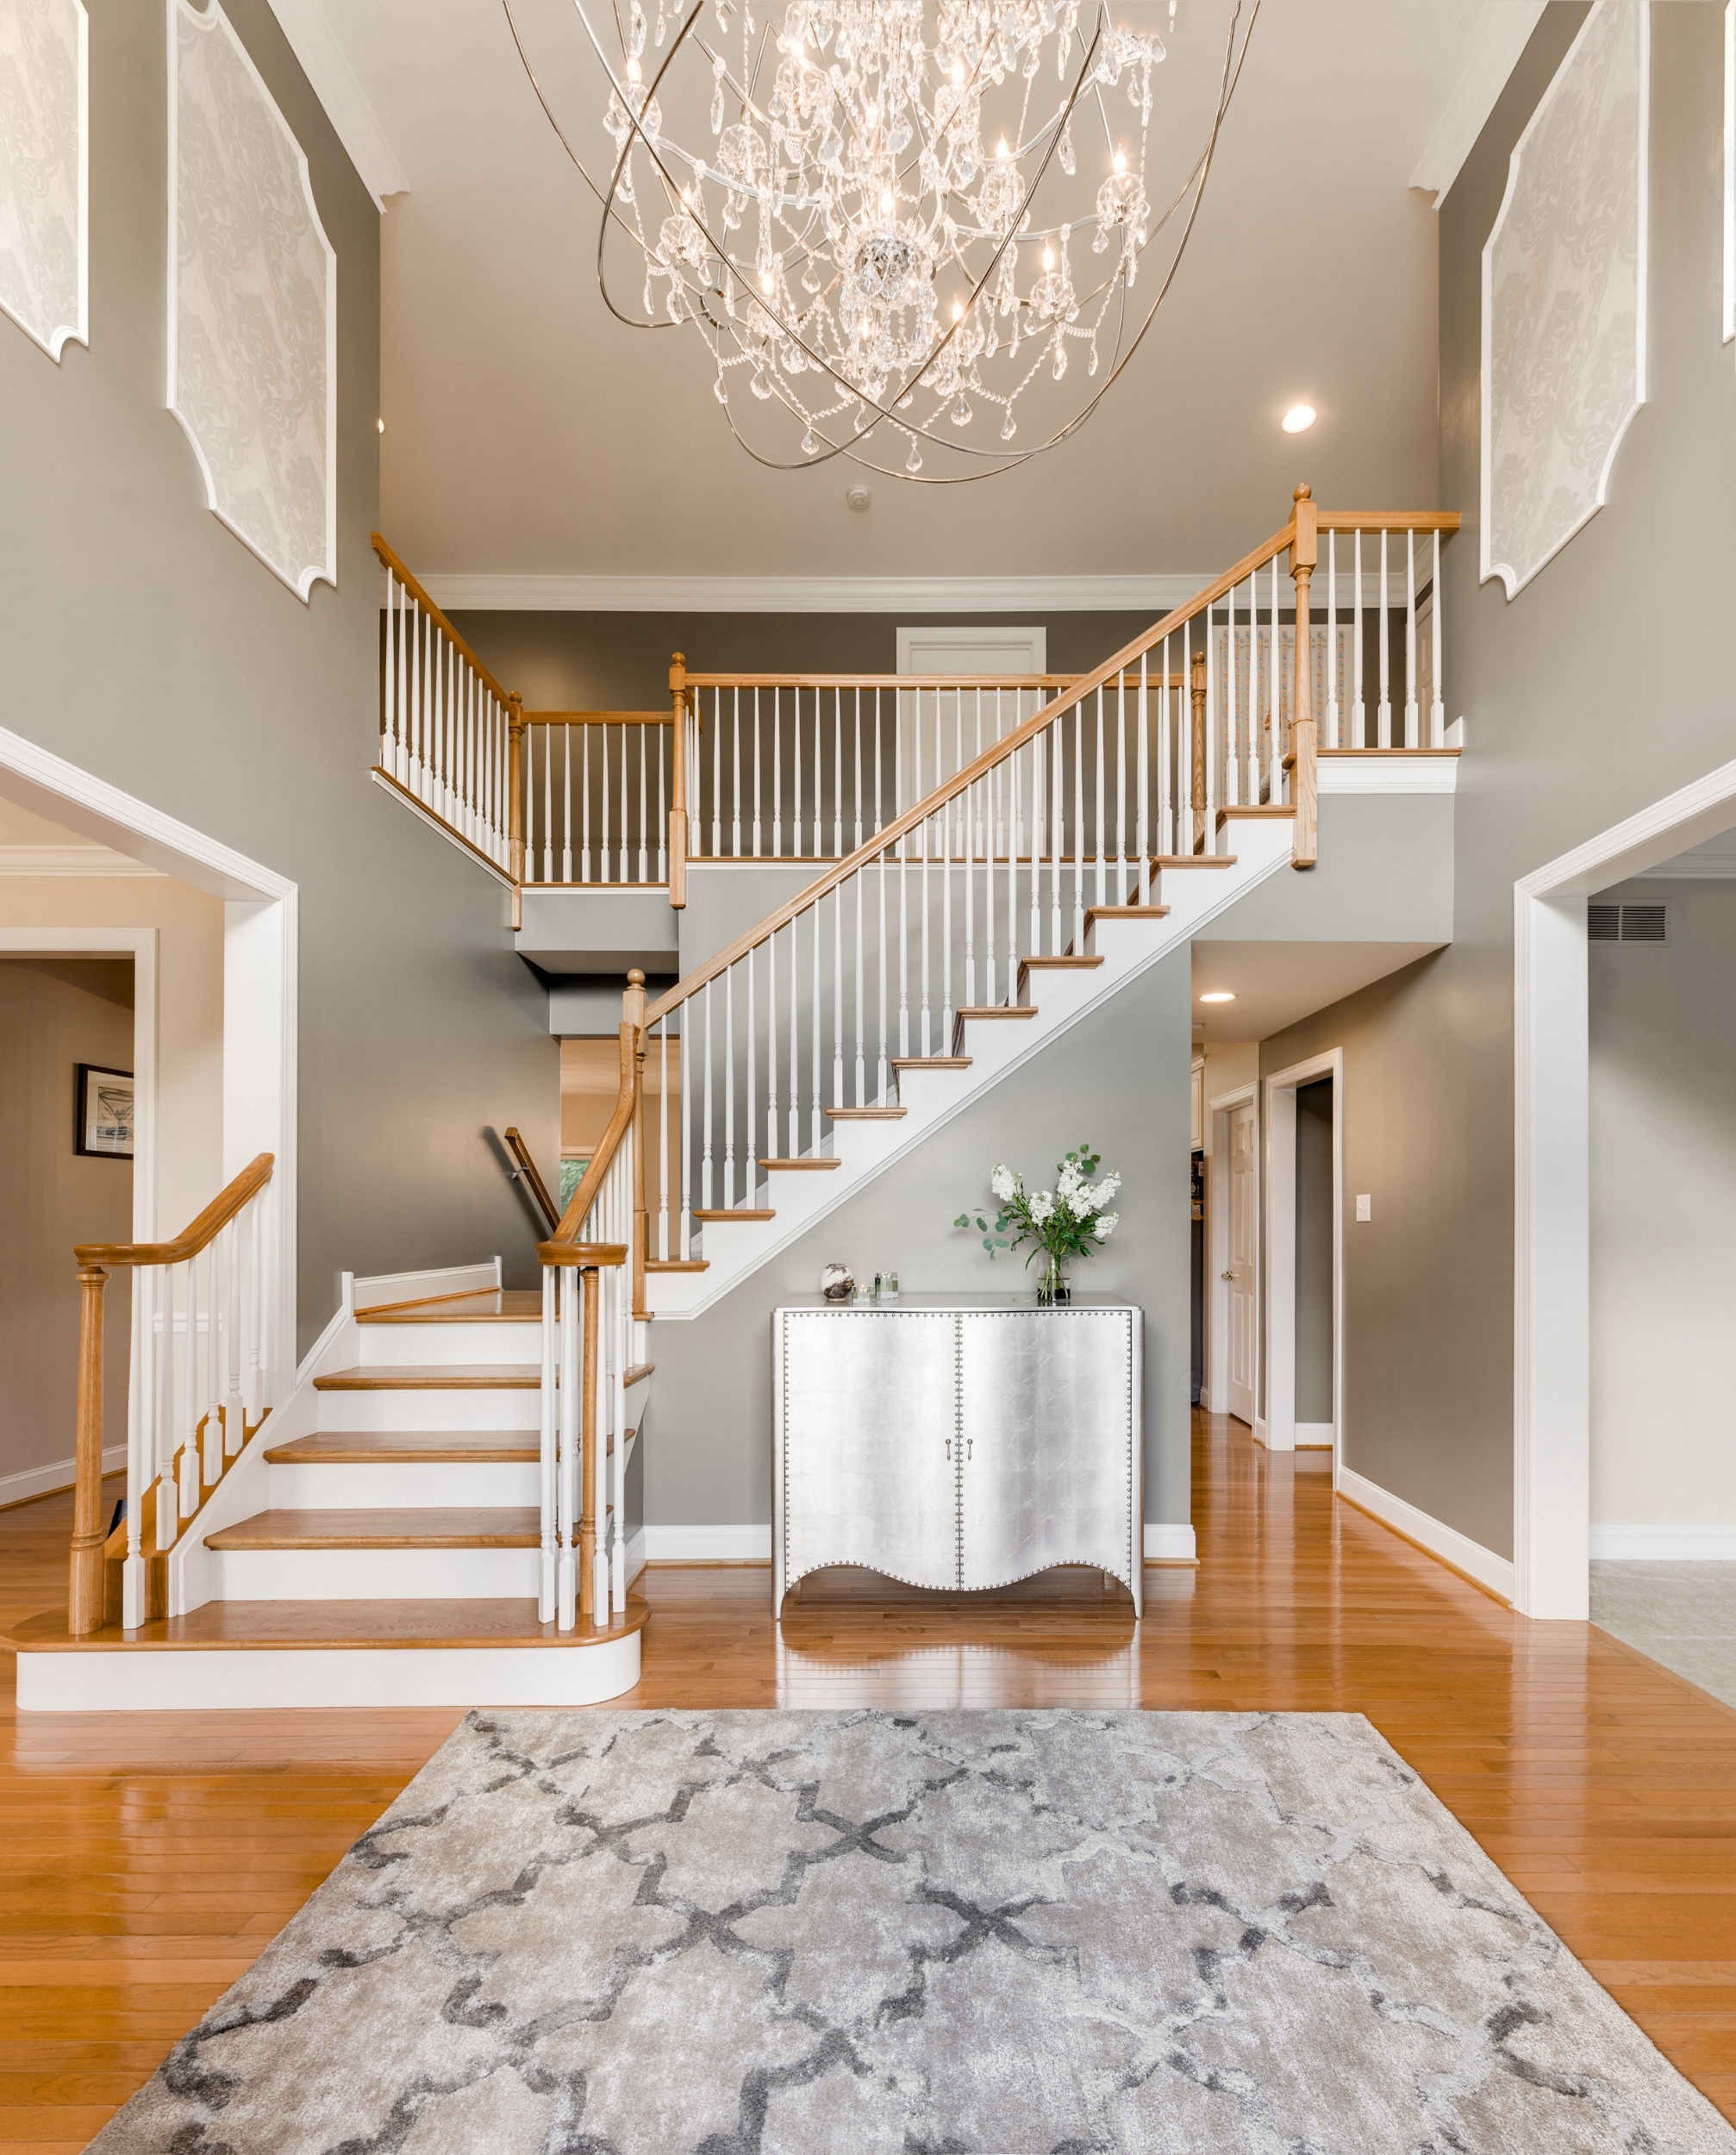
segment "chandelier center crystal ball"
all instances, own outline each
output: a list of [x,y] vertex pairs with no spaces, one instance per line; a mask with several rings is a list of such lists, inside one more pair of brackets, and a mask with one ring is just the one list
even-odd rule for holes
[[[611,311],[637,327],[687,326],[709,348],[715,394],[737,437],[761,462],[789,468],[840,453],[899,476],[924,475],[925,453],[939,446],[951,479],[1003,470],[1075,432],[1136,349],[1182,259],[1259,3],[1229,0],[1221,63],[1204,70],[1206,126],[1196,155],[1169,143],[1163,203],[1153,208],[1157,87],[1176,29],[1177,0],[1155,0],[1156,28],[1116,22],[1094,0],[789,0],[780,22],[756,12],[761,0],[701,0],[678,13],[659,0],[653,25],[638,0],[594,23],[584,0],[573,6],[607,80],[599,116],[613,150],[593,170],[548,103],[509,1],[503,1],[533,84],[564,145],[602,202],[598,278]],[[1134,307],[1143,257],[1162,232],[1169,237],[1157,289]],[[1030,439],[1014,446],[1033,406]]]

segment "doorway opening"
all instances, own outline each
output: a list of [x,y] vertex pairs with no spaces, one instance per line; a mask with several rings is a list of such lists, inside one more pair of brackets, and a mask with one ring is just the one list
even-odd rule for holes
[[1258,1406],[1260,1277],[1259,1255],[1260,1164],[1258,1086],[1251,1083],[1210,1098],[1212,1138],[1208,1179],[1209,1318],[1205,1357],[1207,1381],[1204,1405],[1256,1427]]
[[1265,1440],[1272,1450],[1311,1449],[1331,1452],[1337,1465],[1342,1436],[1342,1205],[1343,1053],[1336,1048],[1274,1074],[1265,1080],[1267,1266]]

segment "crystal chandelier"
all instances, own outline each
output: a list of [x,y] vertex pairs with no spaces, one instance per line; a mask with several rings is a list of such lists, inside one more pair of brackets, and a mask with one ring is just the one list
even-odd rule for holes
[[[1112,22],[1102,0],[787,0],[781,27],[755,16],[768,0],[658,0],[614,1],[614,37],[601,36],[584,0],[573,5],[609,83],[596,114],[613,148],[588,162],[537,79],[512,9],[503,1],[525,70],[557,135],[603,203],[596,274],[609,311],[634,328],[692,327],[711,353],[715,394],[737,440],[762,465],[787,470],[841,455],[894,477],[953,483],[1009,469],[1073,434],[1125,369],[1170,287],[1192,228],[1260,2],[1232,0],[1220,68],[1198,153],[1185,171],[1165,135],[1171,198],[1154,204],[1153,109],[1165,37]],[[1140,278],[1145,255],[1164,235],[1164,259]],[[639,291],[622,300],[622,245]]]

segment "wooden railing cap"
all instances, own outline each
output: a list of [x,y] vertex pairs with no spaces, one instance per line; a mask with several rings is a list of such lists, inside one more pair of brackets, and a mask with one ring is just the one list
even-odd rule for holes
[[180,1263],[201,1252],[259,1190],[271,1179],[275,1155],[265,1152],[257,1157],[201,1212],[178,1239],[162,1243],[76,1245],[73,1253],[80,1266],[141,1267]]

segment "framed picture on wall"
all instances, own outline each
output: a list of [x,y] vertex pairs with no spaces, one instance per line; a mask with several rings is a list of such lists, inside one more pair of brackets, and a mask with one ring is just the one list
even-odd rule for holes
[[81,1064],[76,1065],[77,1098],[76,1152],[78,1155],[133,1159],[134,1146],[134,1074]]

